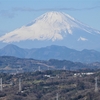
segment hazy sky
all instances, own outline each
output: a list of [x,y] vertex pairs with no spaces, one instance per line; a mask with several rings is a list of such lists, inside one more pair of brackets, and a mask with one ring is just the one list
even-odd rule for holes
[[14,30],[15,29],[20,28],[20,27],[29,23],[37,17],[46,12],[51,11],[59,11],[64,12],[75,18],[84,23],[96,29],[100,30],[100,0],[0,0],[0,36],[6,33]]

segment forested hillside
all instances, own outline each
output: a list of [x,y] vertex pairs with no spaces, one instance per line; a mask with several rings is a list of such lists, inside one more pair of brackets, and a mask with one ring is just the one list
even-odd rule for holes
[[[74,71],[56,70],[52,71],[53,70],[49,70],[47,71],[38,71],[29,73],[17,74],[16,75],[8,74],[1,73],[0,76],[2,79],[3,84],[3,88],[1,92],[0,93],[0,100],[57,100],[57,98],[60,100],[99,100],[100,96],[100,79],[99,74],[100,76],[100,71],[93,71],[88,70]],[[95,82],[95,77],[97,77],[97,84],[96,88],[98,89],[95,89],[95,85],[96,81]],[[19,81],[20,82],[20,86],[19,83]],[[20,78],[20,81],[19,80]]]
[[19,58],[8,56],[1,56],[0,59],[0,72],[4,72],[9,73],[7,72],[12,73],[18,73],[27,72],[31,72],[39,70],[43,71],[41,70],[62,70],[62,69],[67,70],[71,70],[86,69],[99,69],[100,67],[100,63],[98,62],[87,64],[78,62],[74,62],[66,60],[58,60],[54,59],[48,60],[37,60],[33,59]]

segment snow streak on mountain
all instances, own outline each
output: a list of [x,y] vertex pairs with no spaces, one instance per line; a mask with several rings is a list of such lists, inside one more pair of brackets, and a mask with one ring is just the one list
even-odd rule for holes
[[[67,14],[59,12],[47,12],[36,19],[29,24],[13,31],[4,35],[0,37],[0,41],[7,42],[5,43],[14,42],[18,42],[24,40],[51,40],[53,41],[58,40],[62,40],[66,37],[68,36],[66,35],[71,35],[75,34],[76,30],[83,31],[87,33],[88,34],[92,34],[92,35],[96,33],[96,34],[100,34],[100,31],[94,29],[78,21],[72,17]],[[87,41],[88,39],[88,37],[84,35],[83,37],[81,34],[81,33],[77,36],[77,40],[75,41]]]

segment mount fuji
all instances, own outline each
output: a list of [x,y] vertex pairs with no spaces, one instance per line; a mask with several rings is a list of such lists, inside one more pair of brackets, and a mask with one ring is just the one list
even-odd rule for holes
[[79,50],[86,49],[95,49],[99,48],[100,36],[100,31],[92,28],[90,26],[86,25],[79,21],[67,14],[63,12],[58,12],[54,11],[52,12],[48,12],[44,14],[37,18],[27,25],[23,26],[20,28],[14,30],[14,31],[7,33],[4,35],[0,37],[0,41],[4,42],[5,43],[11,43],[16,44],[20,46],[22,45],[24,47],[29,48],[29,46],[32,47],[41,47],[50,45],[54,45],[67,46],[67,47]]

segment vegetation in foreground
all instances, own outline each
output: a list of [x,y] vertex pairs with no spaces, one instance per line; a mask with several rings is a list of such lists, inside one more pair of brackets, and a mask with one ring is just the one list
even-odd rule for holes
[[[75,71],[57,70],[53,71],[49,70],[48,71],[44,71],[42,72],[38,71],[29,73],[22,73],[14,75],[5,73],[1,73],[0,76],[2,78],[3,82],[3,89],[4,90],[0,91],[0,100],[56,100],[58,93],[58,100],[99,100],[100,98],[100,81],[99,74],[100,76],[100,71],[87,71],[89,70],[81,71]],[[96,91],[95,90],[95,77],[97,77],[97,87],[98,87]],[[21,84],[19,89],[19,79],[21,79],[20,84]],[[1,86],[0,88],[1,90]]]

